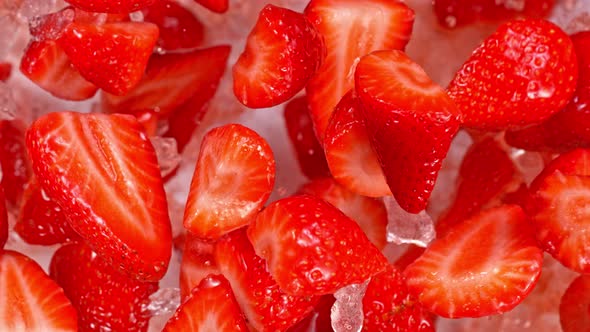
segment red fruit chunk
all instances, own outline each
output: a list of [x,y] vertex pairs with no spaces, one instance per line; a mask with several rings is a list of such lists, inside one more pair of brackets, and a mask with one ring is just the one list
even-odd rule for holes
[[289,100],[305,87],[310,78],[319,68],[325,58],[325,46],[321,36],[303,14],[272,5],[267,5],[262,10],[256,24],[248,37],[245,49],[233,67],[234,93],[241,103],[251,108],[262,108],[275,106]]
[[330,176],[330,172],[326,160],[323,149],[316,137],[314,132],[313,125],[309,112],[309,107],[306,97],[299,97],[292,100],[285,106],[284,115],[287,130],[291,143],[295,149],[300,168],[305,176],[311,179]]
[[149,323],[149,315],[144,309],[149,303],[149,296],[159,288],[156,282],[142,282],[132,279],[115,269],[97,255],[85,244],[78,243],[63,246],[55,252],[50,265],[50,275],[64,290],[66,295],[72,302],[78,313],[78,324],[81,331],[146,331]]
[[67,0],[65,1],[73,5],[74,7],[82,9],[89,12],[108,13],[114,13],[125,14],[140,10],[153,4],[154,2],[160,0]]
[[222,275],[211,275],[205,279],[193,290],[192,295],[189,299],[182,303],[173,316],[168,322],[162,331],[167,332],[180,332],[207,331],[230,332],[245,332],[249,331],[242,313],[239,308],[231,288],[227,280]]
[[180,269],[180,288],[182,299],[185,300],[190,296],[192,289],[199,285],[200,282],[210,274],[218,274],[220,273],[213,255],[214,251],[214,244],[203,241],[193,236],[189,232],[186,236]]
[[560,314],[560,320],[561,326],[564,332],[590,332],[590,276],[586,275],[581,275],[574,280],[563,295],[559,308]]
[[448,92],[462,114],[463,125],[472,128],[490,130],[499,130],[520,128],[541,122],[562,109],[569,101],[573,94],[576,84],[578,67],[572,41],[559,27],[548,21],[535,19],[511,21],[502,25],[477,48],[456,74],[448,88]]
[[147,281],[158,281],[165,274],[171,254],[172,241],[170,221],[168,216],[166,198],[155,152],[141,126],[133,116],[124,115],[84,114],[69,112],[49,113],[36,120],[27,132],[26,141],[34,172],[44,191],[57,202],[69,219],[71,227],[105,260],[135,278]]
[[405,279],[401,273],[395,267],[390,266],[387,270],[373,277],[369,283],[362,301],[364,317],[363,326],[363,331],[385,331],[400,332],[413,331],[420,332],[435,331],[433,315],[427,312],[408,292]]
[[336,106],[326,129],[324,140],[324,147],[328,164],[335,180],[350,190],[362,195],[373,197],[379,197],[392,195],[387,183],[377,156],[371,144],[361,112],[358,100],[354,95],[354,91],[349,91]]
[[506,312],[518,305],[533,289],[540,275],[543,256],[542,252],[536,245],[535,238],[526,216],[520,207],[513,205],[504,205],[480,213],[449,230],[445,236],[434,241],[416,261],[408,266],[404,272],[410,293],[414,296],[430,311],[438,315],[449,318],[478,317]]
[[204,37],[204,28],[202,24],[191,12],[175,2],[167,0],[158,0],[151,6],[143,10],[144,21],[157,24],[160,34],[156,45],[167,51],[192,48],[199,46],[202,42]]
[[335,207],[316,197],[307,195],[302,195],[282,199],[271,204],[259,214],[248,230],[248,236],[252,243],[257,254],[267,261],[269,271],[282,290],[289,294],[305,296],[331,294],[342,287],[355,283],[360,283],[385,269],[387,265],[386,259],[370,241],[358,225]]
[[442,88],[432,82],[422,68],[400,51],[377,51],[360,59],[355,74],[356,90],[362,104],[361,108],[372,145],[376,152],[392,193],[401,207],[411,213],[418,213],[426,207],[438,173],[454,136],[458,130],[457,111],[453,103]]
[[78,331],[77,316],[76,311],[64,293],[60,286],[47,276],[41,267],[31,259],[19,253],[12,251],[1,251],[0,256],[0,309],[0,331]]
[[316,134],[323,141],[324,133],[334,108],[344,95],[354,87],[354,69],[358,58],[363,56],[375,50],[388,49],[404,49],[410,37],[414,20],[414,11],[401,1],[393,0],[311,0],[305,11],[305,15],[315,26],[325,40],[327,51],[326,59],[315,76],[310,81],[306,89],[309,101]]
[[8,216],[6,207],[6,203],[4,195],[4,190],[0,186],[0,249],[1,251],[4,247],[8,238],[8,227],[9,229],[8,220]]
[[2,120],[0,123],[0,163],[2,171],[2,178],[1,182],[8,203],[12,205],[20,204],[21,198],[27,182],[28,182],[32,172],[29,158],[27,154],[25,142],[25,127],[24,123],[18,120]]
[[224,13],[228,10],[229,6],[229,0],[195,0],[195,2],[214,12],[219,13]]
[[298,323],[287,330],[289,332],[309,332],[314,331],[329,332],[333,332],[333,329],[331,325],[331,309],[336,299],[332,294],[321,296],[319,301],[309,315]]
[[303,318],[312,311],[319,298],[314,297],[289,295],[280,289],[277,283],[271,276],[267,269],[267,265],[264,259],[256,255],[244,229],[240,229],[220,239],[215,246],[215,259],[222,274],[229,280],[237,300],[249,323],[257,331],[285,331]]
[[248,224],[255,215],[263,206],[273,189],[275,176],[275,160],[271,149],[267,142],[254,131],[239,124],[229,124],[212,130],[203,138],[197,163],[194,173],[184,215],[184,227],[198,237],[206,239],[216,239],[229,232]]
[[0,81],[5,82],[10,78],[12,70],[12,66],[10,63],[6,62],[0,62]]

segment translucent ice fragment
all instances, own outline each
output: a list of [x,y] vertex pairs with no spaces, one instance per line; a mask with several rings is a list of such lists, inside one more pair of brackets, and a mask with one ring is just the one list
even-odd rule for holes
[[46,14],[55,10],[56,4],[56,0],[45,0],[41,1],[37,0],[23,0],[19,9],[18,14],[22,17],[26,19],[30,19],[34,17]]
[[424,247],[435,238],[435,232],[433,220],[425,211],[415,214],[409,213],[402,209],[393,197],[389,196],[383,198],[388,214],[387,241],[399,244],[411,243],[419,246]]
[[162,176],[164,177],[168,175],[174,171],[178,167],[180,163],[182,158],[178,152],[176,140],[173,138],[156,136],[151,138],[152,145],[154,146],[160,167]]
[[11,120],[15,118],[17,106],[16,104],[10,88],[6,83],[0,83],[0,120]]
[[590,30],[590,13],[588,12],[583,12],[573,18],[567,25],[564,30],[570,34],[571,34],[582,31]]
[[541,154],[537,152],[533,152],[522,150],[523,149],[512,148],[510,155],[512,159],[514,164],[523,177],[523,179],[527,185],[531,183],[538,174],[543,170],[545,165],[544,160]]
[[352,284],[338,290],[334,295],[336,300],[331,310],[331,324],[335,332],[357,332],[361,331],[363,325],[364,315],[363,311],[362,300],[366,291],[369,281],[368,280],[361,284]]
[[165,315],[176,311],[180,304],[180,288],[161,288],[150,296],[150,303],[145,306],[144,310],[148,316],[154,316]]

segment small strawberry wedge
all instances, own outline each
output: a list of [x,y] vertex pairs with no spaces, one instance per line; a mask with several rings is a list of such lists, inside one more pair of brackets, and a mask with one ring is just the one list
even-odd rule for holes
[[0,331],[40,331],[55,332],[78,331],[77,313],[73,306],[64,293],[63,289],[50,278],[37,263],[22,254],[12,251],[1,251],[0,259]]
[[241,103],[250,108],[262,108],[275,106],[289,100],[305,87],[310,78],[314,75],[323,62],[326,53],[324,42],[321,36],[303,14],[272,5],[267,5],[261,11],[257,22],[247,39],[246,46],[233,68],[233,86],[234,94]]
[[156,0],[65,0],[74,6],[74,7],[82,9],[89,12],[106,13],[126,14],[143,9],[153,4]]
[[321,142],[324,137],[324,133],[334,108],[343,96],[354,87],[354,68],[359,58],[375,50],[388,49],[404,49],[409,40],[415,16],[414,11],[401,1],[393,0],[311,0],[305,10],[305,15],[314,25],[325,40],[327,55],[325,60],[319,70],[310,81],[306,89],[312,113],[316,134]]
[[300,195],[282,199],[271,204],[259,214],[248,229],[248,236],[257,254],[266,260],[269,271],[280,287],[288,294],[306,296],[332,294],[340,288],[355,283],[360,283],[387,268],[387,260],[379,250],[370,241],[358,225],[335,207],[319,198],[308,195]]
[[273,153],[266,140],[250,129],[238,124],[230,124],[210,130],[202,141],[198,159],[193,176],[184,215],[184,227],[198,237],[205,239],[216,239],[229,232],[248,224],[255,215],[263,206],[273,189],[275,177],[275,162]]
[[168,214],[166,197],[154,149],[144,133],[141,124],[131,115],[82,114],[71,112],[49,113],[36,120],[27,131],[26,141],[34,172],[44,191],[57,202],[67,216],[73,229],[105,260],[135,278],[147,281],[158,281],[165,274],[171,254],[172,241],[170,221]]
[[561,326],[564,332],[590,332],[590,276],[586,275],[581,275],[573,281],[562,296],[559,309]]
[[427,75],[422,68],[400,51],[376,51],[362,58],[359,62],[355,73],[356,91],[361,103],[361,111],[364,117],[368,135],[382,167],[390,189],[400,206],[409,213],[418,213],[426,207],[436,179],[452,140],[459,128],[458,111],[443,89],[434,83]]
[[417,260],[406,268],[404,272],[410,293],[430,311],[440,316],[450,318],[479,317],[506,312],[518,305],[533,289],[540,275],[543,256],[542,251],[537,247],[533,232],[528,220],[521,208],[515,205],[503,205],[482,212],[454,227],[443,237],[435,240]]

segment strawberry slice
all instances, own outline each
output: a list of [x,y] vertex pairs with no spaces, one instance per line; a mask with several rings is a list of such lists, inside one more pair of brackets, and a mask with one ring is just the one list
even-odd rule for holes
[[0,309],[0,330],[5,331],[78,331],[77,316],[76,311],[60,287],[50,278],[45,273],[39,265],[31,259],[19,253],[9,250],[0,252]]
[[386,244],[386,229],[388,221],[386,209],[384,203],[380,200],[362,196],[350,191],[336,182],[331,178],[323,178],[314,180],[303,185],[299,192],[303,194],[313,195],[322,199],[336,207],[357,223],[365,233],[369,239],[378,249],[383,250]]
[[133,116],[125,115],[83,114],[71,112],[49,113],[36,120],[27,131],[26,141],[34,172],[44,191],[57,202],[69,219],[71,227],[103,258],[135,278],[147,281],[158,281],[165,274],[171,254],[172,241],[170,221],[168,216],[166,198],[155,152],[141,126]]
[[75,67],[83,77],[105,91],[119,95],[127,94],[133,87],[137,85],[142,77],[158,37],[158,27],[152,23],[142,22],[110,22],[99,25],[90,23],[75,21],[67,26],[58,40],[59,44],[63,49]]
[[81,331],[146,331],[149,323],[149,315],[143,310],[149,302],[149,296],[159,288],[156,282],[142,282],[132,279],[116,270],[92,251],[89,247],[82,243],[64,245],[54,253],[50,266],[50,276],[62,287],[76,309],[78,314],[78,324]]
[[229,332],[245,332],[249,331],[243,315],[240,310],[228,281],[222,275],[211,275],[205,279],[194,289],[190,298],[184,302],[180,306],[164,327],[163,332],[177,332],[206,331]]
[[387,196],[391,194],[377,156],[371,144],[361,112],[359,103],[354,91],[349,91],[335,107],[325,133],[324,144],[327,162],[335,180],[350,190],[365,196],[376,197]]
[[219,13],[224,13],[228,10],[229,6],[229,0],[195,0],[195,2],[214,12]]
[[572,41],[557,25],[544,20],[534,19],[512,21],[502,25],[477,48],[456,74],[448,88],[449,95],[454,100],[462,114],[463,123],[466,127],[489,130],[499,130],[520,128],[541,122],[562,109],[572,97],[576,84],[578,67]]
[[307,83],[323,62],[325,55],[325,46],[321,36],[303,14],[269,4],[262,9],[257,22],[247,39],[246,46],[233,68],[233,91],[238,100],[247,107],[254,108],[262,108],[275,106],[289,100],[305,87]]
[[12,64],[11,64],[7,62],[0,62],[0,81],[5,82],[10,78],[12,71]]
[[8,232],[9,228],[8,221],[8,215],[6,207],[6,202],[3,188],[0,187],[0,250],[2,250],[7,241],[8,237]]
[[354,87],[354,69],[357,59],[375,50],[388,49],[404,49],[408,41],[412,30],[414,19],[414,11],[401,1],[393,0],[368,0],[360,2],[356,0],[311,0],[305,10],[305,14],[324,38],[327,50],[327,57],[315,76],[311,79],[306,89],[311,108],[316,134],[321,141],[324,137],[324,133],[334,108],[344,95]]
[[267,264],[261,257],[257,256],[246,234],[245,228],[235,231],[220,239],[215,246],[215,259],[221,272],[229,281],[249,324],[257,331],[285,331],[302,319],[312,311],[319,298],[312,296],[301,296],[289,295],[280,289],[277,283],[271,276],[267,269]]
[[19,120],[2,120],[0,123],[0,164],[2,171],[2,178],[1,182],[8,203],[12,205],[20,204],[25,187],[30,177],[32,172],[29,158],[27,154],[25,142],[25,124]]
[[436,179],[451,142],[459,127],[456,108],[443,89],[431,81],[423,69],[400,51],[376,51],[362,58],[358,64],[355,74],[356,90],[362,105],[361,109],[364,117],[371,143],[377,154],[392,193],[401,207],[411,213],[418,213],[426,207]]
[[515,205],[504,205],[482,212],[454,227],[443,237],[435,240],[417,260],[408,266],[404,272],[410,293],[414,296],[430,311],[438,315],[449,318],[478,317],[506,312],[518,305],[533,289],[540,275],[543,256],[542,252],[536,245],[534,235],[526,216],[520,207]]
[[180,288],[182,300],[186,300],[190,296],[192,289],[199,285],[202,280],[210,274],[218,274],[220,273],[214,258],[214,244],[203,241],[189,234],[186,235],[180,269]]
[[160,0],[65,0],[74,6],[74,7],[82,9],[89,12],[104,13],[111,13],[126,14],[143,9],[153,4],[154,2]]
[[250,129],[238,124],[229,124],[212,130],[203,138],[197,164],[194,172],[184,216],[184,227],[200,238],[209,239],[216,239],[229,232],[247,224],[263,206],[273,189],[275,177],[275,160],[271,149],[266,140]]
[[385,269],[387,265],[386,259],[370,241],[359,226],[334,206],[316,197],[308,195],[300,195],[282,199],[271,204],[259,214],[248,229],[248,235],[257,254],[266,260],[271,275],[277,282],[280,288],[288,294],[306,296],[332,294],[342,287],[355,283],[360,283]]
[[581,275],[573,281],[562,296],[559,309],[561,326],[564,332],[590,332],[590,276],[586,275]]

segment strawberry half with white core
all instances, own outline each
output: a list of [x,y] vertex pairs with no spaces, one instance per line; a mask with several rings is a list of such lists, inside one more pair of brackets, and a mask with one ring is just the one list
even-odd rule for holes
[[325,45],[321,36],[303,14],[287,9],[267,4],[262,10],[255,26],[248,37],[245,49],[233,67],[234,93],[241,103],[251,108],[262,108],[275,106],[290,99],[303,89],[322,63],[325,56]]
[[562,296],[559,309],[561,326],[564,332],[590,332],[590,275],[581,275],[573,281]]
[[231,124],[212,129],[202,140],[200,152],[194,173],[184,215],[184,227],[198,237],[205,239],[216,239],[229,232],[248,224],[255,215],[263,206],[269,197],[274,185],[275,175],[275,162],[273,153],[266,140],[250,129],[238,124]]
[[171,254],[172,243],[171,228],[166,198],[155,152],[140,123],[131,115],[84,114],[71,112],[59,112],[48,114],[36,120],[27,131],[26,140],[28,151],[32,161],[32,168],[44,191],[57,202],[67,216],[73,229],[100,255],[109,263],[133,277],[144,281],[158,281],[166,272]]
[[9,250],[0,252],[0,331],[40,331],[55,332],[78,331],[77,313],[59,285],[51,279],[35,261],[19,253]]
[[387,267],[387,260],[379,250],[370,241],[359,226],[352,220],[335,207],[321,199],[310,195],[300,195],[282,199],[271,204],[260,213],[248,228],[248,236],[257,254],[267,261],[269,271],[282,290],[289,294],[302,296],[331,294],[343,287],[355,283],[361,283]]
[[376,51],[360,59],[355,72],[356,91],[361,103],[361,111],[364,117],[368,135],[382,167],[389,187],[400,206],[409,213],[418,213],[426,207],[436,179],[452,140],[459,128],[458,111],[443,89],[434,83],[419,65],[414,62],[402,51],[393,50],[389,51]]
[[523,300],[533,289],[540,275],[543,257],[542,251],[537,247],[532,228],[526,216],[520,207],[515,205],[504,205],[480,213],[449,230],[445,236],[434,241],[416,261],[408,266],[404,272],[410,293],[431,312],[447,318],[479,317],[501,313],[511,310]]
[[334,108],[344,95],[354,87],[354,68],[359,58],[375,50],[390,49],[404,49],[409,40],[415,16],[414,11],[401,1],[393,0],[311,0],[305,10],[305,15],[312,22],[323,37],[326,45],[327,53],[325,61],[306,87],[316,134],[321,142],[324,137],[324,133]]

